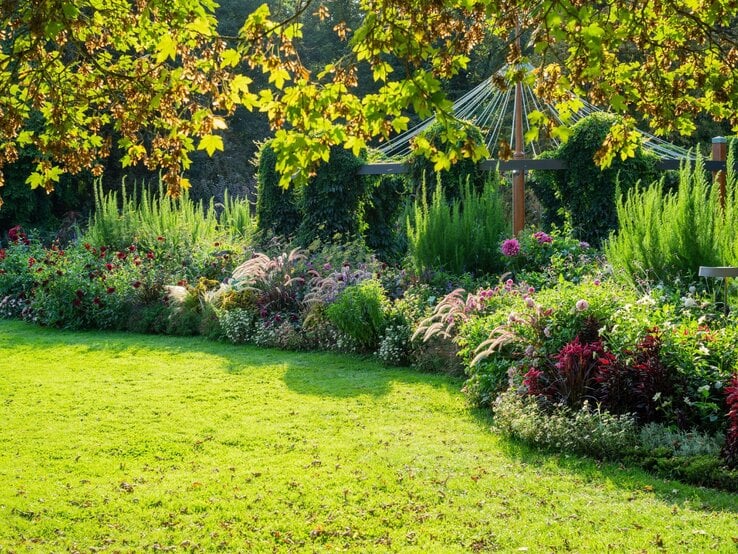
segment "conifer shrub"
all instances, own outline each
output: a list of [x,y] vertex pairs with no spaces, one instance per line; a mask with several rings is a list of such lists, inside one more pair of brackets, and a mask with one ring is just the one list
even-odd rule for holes
[[500,237],[509,231],[509,223],[504,211],[503,202],[499,193],[499,177],[489,178],[481,193],[477,193],[470,184],[465,184],[460,198],[449,200],[439,178],[430,205],[423,194],[416,199],[411,217],[407,219],[408,246],[413,265],[420,272],[430,269],[443,270],[458,274],[469,272],[478,274],[498,272],[503,267],[499,245]]
[[258,155],[257,188],[257,198],[256,209],[258,229],[263,232],[271,232],[277,235],[288,236],[295,234],[301,220],[301,214],[295,188],[285,189],[279,185],[280,176],[276,170],[276,155],[270,140],[262,145]]
[[299,192],[299,203],[301,214],[301,220],[297,233],[298,239],[303,245],[308,245],[317,239],[323,242],[330,242],[339,234],[343,240],[355,239],[361,235],[363,217],[363,205],[366,198],[368,187],[367,181],[364,177],[357,175],[357,171],[365,163],[364,154],[355,157],[352,152],[339,147],[332,147],[330,154],[330,160],[318,167],[316,173]]
[[713,266],[728,265],[736,262],[735,242],[738,238],[738,225],[733,219],[738,213],[738,204],[734,176],[729,179],[725,210],[720,206],[718,186],[712,186],[702,160],[699,156],[694,166],[684,164],[680,171],[677,191],[665,192],[661,181],[644,188],[636,187],[623,194],[616,202],[619,231],[611,235],[605,246],[605,251],[609,261],[632,281],[646,278],[668,282],[685,275],[692,279],[697,277],[699,266]]
[[364,229],[363,236],[368,247],[375,252],[379,259],[389,262],[399,262],[407,247],[406,237],[399,220],[406,203],[406,183],[404,177],[397,175],[380,175],[369,181],[368,192],[364,205],[363,212]]
[[639,181],[649,183],[657,179],[659,175],[656,164],[659,158],[638,147],[634,157],[623,160],[618,157],[604,170],[598,167],[593,158],[602,145],[612,125],[618,120],[610,114],[594,114],[583,119],[573,126],[569,140],[553,151],[542,154],[543,158],[563,159],[568,169],[555,171],[534,171],[534,189],[544,208],[544,220],[561,225],[561,213],[569,220],[577,236],[595,246],[599,246],[617,226],[618,221],[616,209],[616,181],[622,191],[627,192]]

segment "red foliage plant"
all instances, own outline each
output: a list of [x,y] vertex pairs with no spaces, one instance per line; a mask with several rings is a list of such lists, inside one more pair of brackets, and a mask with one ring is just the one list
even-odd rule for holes
[[733,375],[730,383],[726,388],[726,401],[728,408],[728,427],[725,444],[722,450],[722,455],[728,466],[732,468],[738,468],[738,373]]
[[586,400],[598,401],[598,378],[603,369],[618,362],[613,354],[605,351],[603,343],[599,340],[582,343],[577,336],[573,341],[565,345],[554,358],[555,363],[539,368],[532,368],[525,374],[524,381],[528,394],[549,400],[554,403],[567,405],[578,409]]
[[[680,426],[684,424],[684,407],[677,392],[676,375],[663,362],[661,358],[662,343],[660,329],[654,328],[649,330],[643,340],[638,343],[634,349],[625,351],[626,360],[603,368],[597,378],[600,388],[600,399],[603,406],[610,412],[620,414],[628,413],[635,414],[641,423],[656,421],[665,417],[675,417]],[[664,410],[667,406],[671,413],[667,414]]]

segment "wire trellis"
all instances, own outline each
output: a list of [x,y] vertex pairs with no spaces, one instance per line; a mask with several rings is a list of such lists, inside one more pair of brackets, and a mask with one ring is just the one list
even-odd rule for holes
[[[510,133],[509,145],[513,144],[514,131],[513,126],[515,104],[514,99],[514,84],[501,89],[496,83],[505,75],[507,67],[503,68],[466,93],[453,103],[454,114],[457,119],[470,121],[480,128],[485,135],[485,144],[490,152],[494,151],[502,136],[506,136],[509,127]],[[436,121],[434,116],[417,124],[378,147],[378,150],[388,158],[398,160],[405,158],[411,152],[411,140],[432,125]],[[643,148],[654,153],[663,159],[679,160],[684,159],[693,159],[694,155],[687,149],[674,145],[648,132],[637,129],[642,138]],[[547,113],[557,124],[563,124],[562,118],[554,105],[544,102],[536,96],[532,88],[524,82],[523,86],[522,105],[524,129],[530,130],[532,126],[528,116],[532,110]],[[570,123],[574,123],[591,114],[607,112],[571,92],[572,98],[578,98],[582,107],[570,116]],[[546,137],[545,140],[535,140],[526,145],[535,157],[547,146],[559,146],[559,141],[553,137]]]

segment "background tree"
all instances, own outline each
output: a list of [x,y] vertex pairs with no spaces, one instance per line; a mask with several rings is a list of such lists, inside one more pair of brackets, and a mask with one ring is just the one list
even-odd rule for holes
[[[262,110],[275,134],[276,167],[286,187],[292,179],[304,181],[338,144],[357,153],[372,141],[406,129],[412,115],[436,115],[441,123],[451,122],[453,115],[444,85],[468,70],[472,52],[491,34],[506,45],[512,80],[525,78],[515,64],[527,60],[516,46],[517,29],[526,29],[527,44],[536,55],[535,92],[564,113],[577,109],[578,101],[570,91],[626,115],[640,113],[657,133],[695,131],[694,115],[702,113],[738,128],[737,42],[734,27],[738,4],[729,0],[707,0],[591,3],[580,0],[359,0],[357,13],[347,4],[301,0],[289,5],[289,16],[272,15],[266,4],[255,8],[234,36],[217,32],[213,0],[31,0],[26,2],[10,1],[0,7],[3,24],[0,57],[0,167],[17,159],[20,147],[33,145],[39,157],[28,183],[33,187],[52,188],[64,173],[76,174],[86,168],[97,174],[115,146],[121,149],[121,164],[161,168],[170,191],[175,194],[190,184],[182,175],[191,165],[190,152],[199,149],[211,154],[223,148],[224,120],[240,106]],[[316,14],[316,33],[332,32],[351,49],[334,63],[312,66],[301,57],[296,45],[303,37],[306,14]],[[431,158],[437,170],[447,168],[458,157],[480,158],[487,153],[455,126],[446,125],[447,143],[460,145],[448,151],[420,141],[418,149]],[[632,116],[613,126],[597,160],[604,166],[617,154],[631,156],[638,145]],[[242,64],[266,76],[267,85],[256,94]],[[534,114],[540,129],[566,136],[541,113]],[[362,63],[375,83],[366,95],[360,87]],[[332,16],[343,6],[355,17],[351,22]],[[40,114],[41,129],[30,129],[29,122]]]

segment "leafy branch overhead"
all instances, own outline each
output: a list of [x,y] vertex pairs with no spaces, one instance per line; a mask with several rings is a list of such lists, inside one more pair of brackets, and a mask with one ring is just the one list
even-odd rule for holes
[[[471,53],[491,34],[507,44],[508,63],[535,62],[535,93],[564,112],[577,108],[569,90],[620,113],[643,116],[657,133],[695,131],[694,115],[705,113],[738,129],[736,3],[728,0],[658,0],[636,3],[623,0],[595,3],[578,0],[360,0],[361,24],[353,30],[343,21],[331,19],[330,5],[300,0],[289,19],[274,18],[265,4],[251,13],[236,36],[218,35],[213,0],[38,0],[3,2],[0,60],[0,166],[15,162],[22,147],[34,146],[40,155],[29,185],[51,190],[62,174],[89,169],[97,175],[114,148],[121,149],[123,166],[138,164],[160,169],[173,195],[190,185],[183,175],[196,148],[212,154],[224,147],[219,132],[238,105],[264,112],[275,132],[274,146],[282,185],[305,178],[336,144],[359,153],[370,141],[406,130],[411,113],[450,122],[453,113],[442,84],[466,69]],[[350,54],[312,73],[301,63],[296,46],[302,35],[300,16],[309,12],[333,24],[333,31],[350,45]],[[480,159],[487,152],[462,138],[456,126],[449,125],[445,147],[417,145],[441,169],[461,157]],[[616,155],[626,155],[634,149],[631,118],[610,134],[597,159],[605,166]],[[376,91],[362,96],[357,93],[359,65],[369,64]],[[265,72],[269,86],[256,92],[243,68]],[[538,127],[563,137],[567,134],[541,114],[536,114]],[[525,38],[522,51],[515,45],[519,27]],[[512,70],[513,78],[524,79],[521,72]]]

